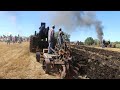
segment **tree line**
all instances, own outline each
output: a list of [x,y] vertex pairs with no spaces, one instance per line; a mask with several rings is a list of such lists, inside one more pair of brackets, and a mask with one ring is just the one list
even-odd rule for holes
[[[76,44],[81,45],[90,45],[101,46],[101,44],[99,40],[98,39],[94,39],[91,37],[87,37],[84,42],[78,41],[77,40]],[[109,47],[120,48],[120,41],[111,42],[110,40],[106,41],[108,40],[103,40],[103,43],[107,45],[104,47]],[[65,32],[63,32],[64,34],[63,38],[65,39],[63,40],[70,41],[70,34],[69,34]],[[57,40],[58,33],[59,32],[55,32],[55,37]]]
[[[84,42],[85,45],[93,45],[100,46],[101,45],[100,41],[98,39],[94,39],[91,37],[87,37],[85,41]],[[108,40],[103,40],[103,43],[102,44],[106,44],[106,48],[107,47],[120,48],[120,41],[111,42],[110,40],[106,41]]]

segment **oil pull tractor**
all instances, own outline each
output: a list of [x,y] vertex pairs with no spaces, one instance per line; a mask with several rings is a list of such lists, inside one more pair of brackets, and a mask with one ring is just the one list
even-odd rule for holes
[[42,22],[41,21],[41,26],[40,26],[38,34],[35,30],[35,34],[30,37],[30,52],[36,52],[37,47],[38,48],[40,49],[40,53],[42,53],[44,58],[45,59],[41,61],[43,61],[43,68],[45,71],[45,72],[49,74],[51,72],[57,72],[60,76],[62,78],[67,78],[69,75],[69,62],[71,59],[70,53],[68,49],[67,48],[66,42],[65,44],[64,42],[63,49],[60,49],[58,45],[56,45],[57,40],[53,40],[56,42],[54,43],[56,46],[53,50],[52,48],[50,49],[54,52],[52,54],[48,54],[48,49],[45,48],[48,48],[48,35],[49,27],[46,28],[46,23]]

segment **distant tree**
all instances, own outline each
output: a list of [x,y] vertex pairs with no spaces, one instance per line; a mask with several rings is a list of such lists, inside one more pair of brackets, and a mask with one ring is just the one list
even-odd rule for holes
[[[64,40],[69,41],[70,41],[70,34],[69,34],[65,32],[62,33],[64,33],[63,38]],[[55,37],[57,40],[58,36],[58,32],[55,32]]]
[[95,39],[94,42],[95,45],[99,46],[100,45],[100,41],[97,39]]
[[86,46],[87,45],[91,45],[94,44],[94,39],[92,37],[88,37],[85,41]]
[[85,43],[80,41],[79,44],[81,45],[85,45],[83,44]]
[[120,42],[119,41],[117,41],[113,43],[117,44],[120,44]]

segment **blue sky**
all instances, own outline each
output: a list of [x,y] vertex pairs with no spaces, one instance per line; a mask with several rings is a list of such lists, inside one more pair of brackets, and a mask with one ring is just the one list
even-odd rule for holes
[[[19,11],[15,12],[11,11],[7,12],[9,11],[3,12],[5,11],[0,11],[0,35],[1,35],[9,33],[13,33],[11,34],[15,35],[19,34],[23,36],[28,36],[32,34],[34,34],[34,30],[39,31],[39,29],[38,29],[41,23],[42,22],[46,22],[46,25],[51,27],[52,26],[51,22],[55,15],[52,11]],[[120,37],[119,39],[120,33],[120,12],[118,11],[96,11],[96,18],[102,21],[102,25],[104,26],[103,30],[104,34],[104,39],[114,41],[120,41]],[[92,28],[80,28],[76,30],[74,31],[76,32],[67,32],[71,35],[71,41],[75,41],[80,40],[78,41],[83,41],[88,37],[93,37],[95,39],[97,38],[97,34],[94,28],[95,27],[90,27]],[[57,31],[59,26],[56,26],[55,32],[56,31]],[[68,31],[63,30],[65,29],[62,30],[66,32]]]

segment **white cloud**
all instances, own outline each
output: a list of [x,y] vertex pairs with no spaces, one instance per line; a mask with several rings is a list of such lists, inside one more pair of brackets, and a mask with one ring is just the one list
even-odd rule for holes
[[7,15],[10,20],[12,24],[16,25],[17,24],[16,20],[17,22],[17,15],[18,15],[16,11],[0,11],[0,15],[1,14]]
[[8,35],[12,35],[14,33],[10,32],[5,32],[2,34],[7,36]]
[[16,25],[16,20],[17,20],[16,16],[10,16],[10,21],[11,19],[12,24]]

